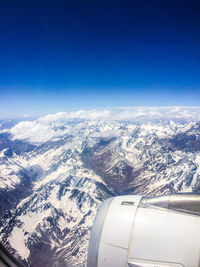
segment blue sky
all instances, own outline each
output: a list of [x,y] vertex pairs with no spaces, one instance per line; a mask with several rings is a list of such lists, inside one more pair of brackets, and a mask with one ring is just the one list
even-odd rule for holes
[[80,109],[97,108],[108,108],[126,106],[200,106],[200,101],[200,1],[174,0],[134,0],[126,1],[118,0],[68,1],[58,0],[40,1],[36,0],[24,1],[5,0],[0,2],[0,32],[1,36],[0,53],[0,118],[7,118],[19,117],[25,114],[36,115]]

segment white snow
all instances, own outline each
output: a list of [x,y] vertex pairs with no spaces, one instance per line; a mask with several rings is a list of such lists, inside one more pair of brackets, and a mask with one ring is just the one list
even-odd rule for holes
[[[28,140],[31,142],[36,144],[55,139],[62,136],[67,135],[78,135],[82,128],[83,124],[82,122],[79,123],[70,128],[67,124],[68,121],[77,120],[82,120],[91,121],[91,123],[88,122],[88,127],[92,127],[90,126],[93,125],[94,121],[99,122],[99,133],[108,135],[113,134],[114,130],[109,123],[115,121],[132,121],[134,124],[134,121],[144,121],[146,122],[157,119],[164,120],[168,120],[173,128],[173,119],[185,120],[186,119],[195,121],[200,118],[200,107],[193,107],[188,108],[184,107],[168,107],[164,108],[160,107],[143,107],[133,108],[122,108],[110,110],[82,110],[75,112],[70,112],[68,113],[62,112],[54,114],[50,114],[34,121],[24,121],[19,123],[10,129],[11,134],[13,135],[13,139]],[[108,122],[106,126],[105,127],[105,122]]]
[[39,212],[29,212],[28,214],[19,216],[19,220],[23,223],[23,230],[29,232],[27,233],[31,233],[34,232],[38,224],[42,223],[43,219],[49,216],[50,214],[50,210],[42,210]]
[[[141,108],[95,111],[80,111],[76,112],[51,114],[34,121],[24,121],[14,126],[10,131],[14,139],[26,140],[38,145],[36,149],[30,152],[19,155],[14,154],[11,159],[4,156],[5,150],[0,151],[0,188],[13,189],[20,180],[19,172],[22,170],[31,177],[34,177],[32,195],[22,200],[11,214],[12,214],[29,204],[23,214],[16,217],[22,223],[21,228],[15,226],[8,240],[11,244],[23,258],[28,258],[29,252],[26,243],[29,235],[34,232],[40,238],[41,232],[52,228],[46,218],[53,215],[54,208],[65,214],[57,219],[57,225],[61,232],[68,228],[73,231],[86,213],[91,210],[91,215],[87,217],[82,227],[86,229],[91,226],[93,217],[100,202],[97,198],[99,193],[96,182],[107,185],[100,176],[83,164],[81,154],[85,148],[94,149],[94,155],[97,159],[109,150],[110,154],[109,162],[105,162],[105,171],[112,172],[112,168],[117,167],[119,172],[124,161],[136,171],[145,168],[133,183],[150,181],[143,192],[147,193],[174,182],[174,189],[178,190],[179,184],[183,181],[181,191],[190,192],[198,182],[200,171],[200,153],[193,154],[181,151],[170,151],[163,149],[158,140],[171,138],[174,134],[187,132],[195,123],[181,124],[175,119],[197,118],[198,108],[192,110],[180,107],[168,108]],[[84,196],[84,201],[79,208],[76,198],[70,198],[74,189]],[[99,149],[97,145],[101,138],[107,140],[115,136],[115,140]],[[59,238],[55,239],[51,236],[50,241],[51,248],[58,247],[63,250]],[[191,185],[187,186],[187,178],[195,164],[197,167]],[[71,181],[63,188],[69,190],[58,198],[61,187],[70,177]],[[55,141],[59,144],[48,148],[40,145],[47,141]],[[80,250],[85,251],[87,247],[87,240],[81,240],[83,246]],[[90,207],[89,197],[94,200],[94,204]],[[50,204],[50,208],[44,209],[44,204]],[[158,117],[161,122],[154,122]],[[168,163],[169,156],[173,162]],[[161,121],[166,117],[168,122]],[[81,253],[76,257],[81,259]],[[71,246],[68,241],[67,246]],[[148,118],[152,120],[147,122]],[[37,230],[39,226],[41,231]]]
[[24,234],[24,230],[17,227],[14,227],[13,231],[12,231],[11,235],[8,239],[8,240],[10,244],[19,254],[22,258],[27,259],[30,253],[29,249],[26,246],[26,236]]

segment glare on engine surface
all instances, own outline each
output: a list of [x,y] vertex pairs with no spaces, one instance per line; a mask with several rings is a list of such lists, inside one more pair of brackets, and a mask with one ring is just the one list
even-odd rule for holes
[[88,267],[196,267],[200,266],[200,195],[188,194],[179,194],[150,198],[139,196],[122,196],[109,199],[103,203],[99,209],[95,219],[90,239],[88,258]]

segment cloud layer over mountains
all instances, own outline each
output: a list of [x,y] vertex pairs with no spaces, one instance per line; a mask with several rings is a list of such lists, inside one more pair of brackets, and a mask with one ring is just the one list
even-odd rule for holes
[[[27,140],[33,143],[39,143],[47,141],[54,140],[58,137],[66,135],[77,135],[81,131],[82,125],[82,121],[88,121],[89,126],[95,125],[95,121],[129,121],[138,123],[150,121],[159,120],[182,122],[199,121],[200,119],[200,107],[135,107],[131,108],[121,108],[109,110],[81,110],[74,112],[61,112],[54,114],[50,114],[33,121],[23,121],[11,128],[10,132],[14,139]],[[119,134],[119,129],[110,127],[105,129],[103,128],[97,133],[92,133],[97,136],[107,137],[111,134],[115,136]],[[73,125],[69,127],[69,123],[73,123],[74,121],[79,122]]]
[[185,108],[181,107],[155,108],[125,108],[109,110],[85,110],[67,113],[62,112],[45,116],[31,121],[26,120],[16,124],[6,124],[6,129],[2,128],[1,136],[2,148],[0,155],[0,169],[1,179],[0,190],[2,222],[0,226],[0,239],[7,248],[16,252],[16,256],[26,261],[27,265],[48,267],[57,265],[61,267],[87,267],[86,262],[89,236],[94,216],[101,202],[110,197],[123,194],[136,194],[150,196],[169,194],[181,192],[200,192],[200,108]]

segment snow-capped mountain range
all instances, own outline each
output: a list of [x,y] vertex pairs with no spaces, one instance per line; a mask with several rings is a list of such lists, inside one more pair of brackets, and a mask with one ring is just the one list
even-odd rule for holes
[[98,207],[106,199],[115,195],[126,194],[158,195],[179,192],[200,192],[200,108],[196,107],[190,108],[179,107],[157,108],[144,108],[124,108],[112,110],[93,110],[64,113],[51,114],[33,121],[24,121],[7,125],[5,121],[0,122],[0,212],[1,219],[0,226],[0,241],[17,257],[27,266],[52,266],[85,267],[91,226]]

